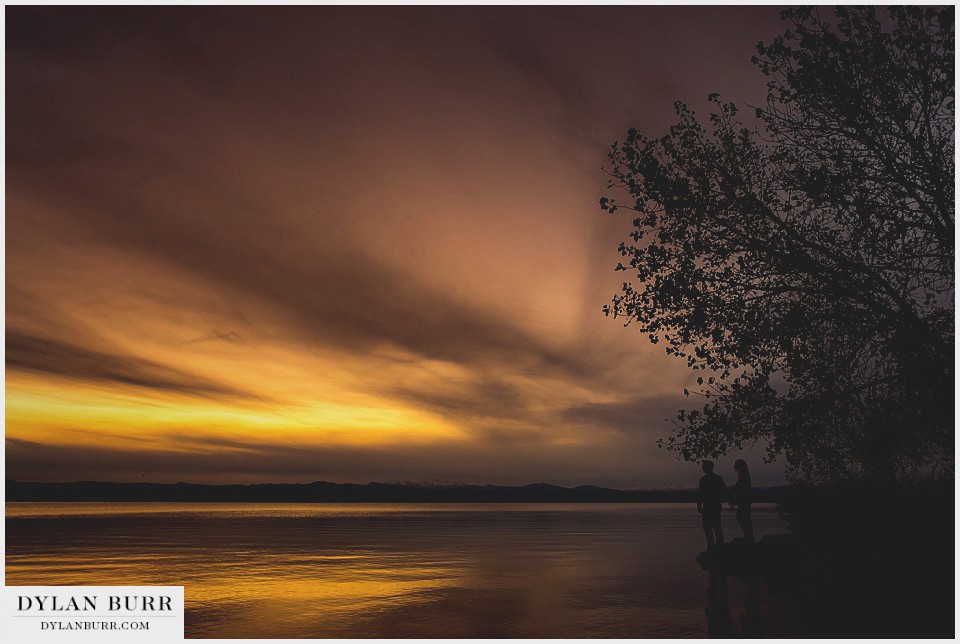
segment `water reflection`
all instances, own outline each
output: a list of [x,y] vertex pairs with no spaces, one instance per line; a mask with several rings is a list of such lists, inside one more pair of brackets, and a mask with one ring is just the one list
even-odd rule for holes
[[745,605],[746,609],[740,619],[741,629],[744,637],[749,638],[762,638],[766,637],[765,632],[763,615],[761,605],[761,593],[759,580],[755,577],[751,577],[745,580],[747,591],[746,603]]
[[[85,584],[90,585],[148,584],[185,586],[187,637],[704,637],[702,572],[693,560],[702,539],[697,512],[689,505],[355,505],[7,504],[7,583],[11,585]],[[770,509],[754,508],[758,534],[784,530]]]
[[[758,546],[752,541],[736,539],[731,543],[724,544],[715,549],[702,552],[696,559],[702,569],[708,573],[706,619],[709,636],[713,638],[728,639],[736,637],[753,638],[766,637],[763,597],[760,580],[761,570]],[[739,632],[731,615],[730,586],[727,579],[732,575],[739,595],[733,606],[739,610]],[[782,608],[784,602],[774,602]]]
[[734,636],[729,605],[729,594],[727,577],[710,569],[708,585],[708,605],[705,611],[707,619],[708,632],[711,638],[726,639]]

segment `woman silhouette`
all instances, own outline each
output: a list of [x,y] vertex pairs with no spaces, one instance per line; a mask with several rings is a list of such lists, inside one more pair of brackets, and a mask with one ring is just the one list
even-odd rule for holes
[[752,499],[752,487],[751,478],[747,464],[743,459],[737,459],[734,464],[734,468],[737,473],[737,480],[731,491],[730,506],[737,506],[736,518],[746,541],[751,543],[755,541],[754,537],[752,520],[750,516]]

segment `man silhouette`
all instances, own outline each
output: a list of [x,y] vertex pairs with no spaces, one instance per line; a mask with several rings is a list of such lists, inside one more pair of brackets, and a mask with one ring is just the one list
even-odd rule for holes
[[714,462],[706,460],[701,464],[704,475],[699,482],[699,494],[697,502],[697,510],[702,516],[702,524],[706,537],[708,550],[713,549],[715,545],[724,542],[724,538],[721,523],[722,504],[726,495],[726,486],[721,476],[714,472]]

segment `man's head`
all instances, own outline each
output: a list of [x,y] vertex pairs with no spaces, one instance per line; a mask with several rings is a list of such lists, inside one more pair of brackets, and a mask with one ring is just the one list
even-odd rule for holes
[[702,464],[702,469],[704,473],[712,473],[714,469],[714,463],[709,460],[705,460]]

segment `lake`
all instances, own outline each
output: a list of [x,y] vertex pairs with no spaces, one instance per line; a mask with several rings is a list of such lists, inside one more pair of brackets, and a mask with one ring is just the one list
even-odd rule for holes
[[[187,637],[363,638],[382,637],[504,637],[523,638],[561,637],[708,638],[709,577],[694,558],[706,547],[698,515],[693,504],[390,504],[6,503],[6,585],[184,585]],[[763,591],[749,603],[745,582],[730,578],[727,584],[731,622],[737,635],[742,623],[761,624],[767,637],[778,637],[783,608]],[[757,504],[753,514],[757,537],[787,530],[772,505]],[[731,509],[724,512],[726,539],[740,534]]]

